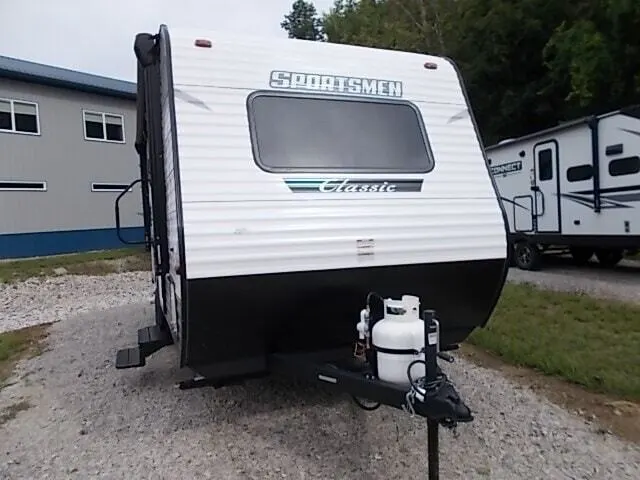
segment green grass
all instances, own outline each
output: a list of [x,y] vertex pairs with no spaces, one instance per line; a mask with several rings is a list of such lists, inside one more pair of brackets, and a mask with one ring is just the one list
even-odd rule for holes
[[[15,366],[21,359],[28,358],[32,358],[42,353],[44,339],[46,339],[48,324],[23,328],[18,330],[6,332],[0,334],[0,390],[6,385],[6,381],[12,374]],[[0,427],[4,424],[13,419],[21,412],[28,409],[31,405],[25,401],[20,401],[7,407],[0,411]]]
[[126,271],[146,270],[150,268],[149,254],[142,248],[122,248],[124,249],[108,250],[104,251],[24,259],[0,262],[0,283],[9,283],[24,280],[28,278],[50,275],[54,275],[54,269],[63,268],[70,274],[95,275],[102,275],[115,272]]
[[48,325],[44,324],[6,332],[0,334],[0,389],[4,386],[6,381],[11,375],[14,367],[17,362],[24,358],[36,356],[42,353],[42,342],[46,338]]
[[470,343],[497,355],[512,364],[533,368],[545,374],[554,375],[587,388],[594,392],[608,394],[634,401],[640,400],[640,307],[620,302],[595,299],[588,296],[542,290],[530,285],[507,284],[494,313],[486,328],[475,331],[469,339]]

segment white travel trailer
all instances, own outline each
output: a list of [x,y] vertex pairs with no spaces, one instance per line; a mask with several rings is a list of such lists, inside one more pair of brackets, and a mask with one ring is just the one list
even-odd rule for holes
[[489,164],[507,214],[514,262],[521,269],[539,269],[542,253],[570,251],[576,263],[587,263],[594,254],[603,266],[614,266],[623,258],[625,251],[636,251],[640,246],[640,129],[640,105],[601,115],[583,118],[515,139],[505,140],[486,149]]
[[[134,48],[138,62],[138,131],[136,145],[140,159],[145,221],[151,243],[156,291],[156,324],[138,331],[138,346],[117,352],[117,368],[143,367],[146,357],[165,345],[177,345],[181,365],[196,377],[182,386],[223,385],[230,381],[277,371],[297,372],[360,397],[411,410],[441,422],[469,421],[472,417],[440,370],[426,366],[427,387],[412,379],[410,387],[384,382],[376,377],[378,363],[400,359],[390,371],[413,359],[430,365],[487,322],[500,296],[508,268],[506,219],[489,171],[460,75],[451,60],[427,55],[302,40],[250,38],[199,30],[170,30],[162,26],[157,35],[138,34]],[[345,358],[360,365],[358,372],[345,368]],[[362,347],[365,356],[354,354],[354,346]]]

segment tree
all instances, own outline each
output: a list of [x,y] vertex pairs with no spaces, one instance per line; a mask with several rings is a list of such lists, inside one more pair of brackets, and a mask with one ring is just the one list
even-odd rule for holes
[[303,0],[297,0],[292,4],[292,8],[289,14],[285,15],[283,20],[280,25],[283,29],[287,31],[289,38],[303,39],[316,41],[324,39],[322,28],[322,23],[312,2],[308,2]]
[[557,82],[548,82],[549,69],[544,64],[543,53],[545,46],[557,27],[567,18],[568,2],[552,0],[458,0],[449,29],[450,46],[448,54],[460,67],[485,144],[491,144],[505,138],[515,137],[554,125],[562,118],[564,106],[559,92],[561,87]]
[[446,49],[445,19],[449,9],[449,0],[336,0],[332,9],[322,19],[324,31],[329,41],[335,43],[343,43],[427,53],[444,53]]
[[489,145],[503,138],[519,136],[581,116],[600,113],[640,102],[640,0],[454,0],[334,0],[333,8],[318,21],[312,4],[297,0],[283,25],[292,37],[318,39],[320,29],[327,41],[332,42],[442,55],[452,58],[460,68],[484,142]]
[[575,10],[569,18],[557,27],[544,50],[545,64],[549,70],[549,82],[560,86],[560,92],[567,107],[566,111],[572,116],[588,113],[600,113],[631,103],[636,103],[640,98],[640,3],[632,0],[583,0],[574,4]]

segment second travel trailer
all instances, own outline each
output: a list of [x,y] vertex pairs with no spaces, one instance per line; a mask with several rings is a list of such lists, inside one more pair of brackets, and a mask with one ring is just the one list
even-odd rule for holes
[[583,118],[515,139],[506,140],[486,149],[490,168],[508,217],[509,235],[513,261],[520,269],[539,269],[543,252],[570,252],[577,263],[586,263],[594,255],[603,266],[615,266],[627,252],[640,249],[640,105],[600,115]]

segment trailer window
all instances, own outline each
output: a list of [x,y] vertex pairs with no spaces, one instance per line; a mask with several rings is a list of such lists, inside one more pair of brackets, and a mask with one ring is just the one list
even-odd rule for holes
[[618,176],[635,174],[640,172],[640,157],[636,156],[613,160],[611,162],[610,160],[608,169],[611,176]]
[[551,180],[553,175],[552,156],[552,149],[545,149],[538,152],[538,175],[540,181],[544,181]]
[[304,94],[282,94],[278,92],[256,92],[248,98],[248,113],[255,160],[259,167],[270,172],[322,171],[343,172],[409,172],[424,173],[433,169],[433,162],[422,120],[417,109],[408,102],[384,99],[350,98]]
[[593,172],[592,165],[586,164],[581,165],[568,168],[566,173],[568,182],[575,182],[588,180],[593,177]]

